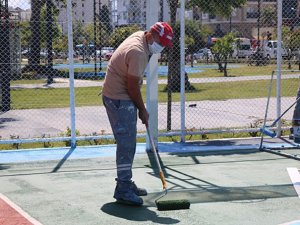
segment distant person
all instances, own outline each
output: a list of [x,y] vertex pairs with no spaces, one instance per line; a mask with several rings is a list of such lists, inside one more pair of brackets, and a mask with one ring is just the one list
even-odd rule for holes
[[268,30],[266,35],[267,37],[267,39],[268,41],[272,40],[272,32],[271,34]]
[[113,132],[117,145],[116,157],[117,171],[116,185],[114,197],[119,203],[135,205],[143,205],[143,199],[139,196],[147,195],[147,190],[138,187],[132,180],[132,168],[134,157],[136,151],[137,117],[137,112],[142,123],[148,126],[149,115],[145,107],[140,90],[143,82],[144,71],[152,54],[158,54],[166,47],[172,47],[173,30],[166,22],[158,22],[153,25],[149,31],[139,31],[134,33],[125,40],[116,50],[113,54],[109,62],[105,79],[103,86],[103,101]]
[[221,30],[221,25],[219,24],[217,24],[216,27],[215,32],[213,36],[216,37],[222,37],[226,34]]

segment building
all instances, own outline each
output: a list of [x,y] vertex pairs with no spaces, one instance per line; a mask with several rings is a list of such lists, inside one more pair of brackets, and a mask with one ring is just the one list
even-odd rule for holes
[[[255,38],[264,38],[268,30],[273,29],[275,32],[277,21],[277,0],[248,0],[246,4],[243,7],[235,9],[230,17],[226,18],[208,14],[206,13],[202,13],[199,11],[194,12],[193,18],[200,21],[203,24],[209,25],[213,29],[217,29],[217,25],[221,27],[220,29],[225,33],[232,31],[237,31],[242,37]],[[295,0],[284,0],[282,5],[283,9],[282,12],[283,24],[291,27],[299,26],[300,22],[299,20],[300,10],[300,6],[299,1]]]
[[13,18],[19,19],[17,20],[22,22],[26,21],[30,21],[31,13],[31,9],[27,9],[25,10],[19,7],[13,8],[14,7],[9,7],[9,12],[15,17]]
[[[116,27],[131,24],[139,24],[142,28],[146,28],[146,20],[147,0],[96,0],[96,14],[100,13],[99,12],[99,6],[106,5],[110,11],[111,19],[112,23],[112,27]],[[80,21],[84,24],[93,23],[94,17],[94,0],[77,0],[73,2],[73,21]],[[169,13],[168,4],[166,0],[160,0],[160,8],[158,11],[158,17],[160,20],[169,21]],[[62,27],[65,34],[67,28],[66,19],[67,18],[66,11],[66,7],[59,2],[57,6],[60,10],[58,20]]]
[[[97,16],[98,13],[99,15],[99,8],[101,8],[106,5],[110,10],[111,8],[111,0],[74,0],[73,3],[73,13],[72,18],[73,16],[73,21],[79,21],[86,25],[86,24],[93,23],[94,19],[94,8]],[[62,28],[63,33],[67,33],[67,18],[66,5],[61,3],[57,1],[56,4],[57,8],[59,8],[59,10],[58,21]]]

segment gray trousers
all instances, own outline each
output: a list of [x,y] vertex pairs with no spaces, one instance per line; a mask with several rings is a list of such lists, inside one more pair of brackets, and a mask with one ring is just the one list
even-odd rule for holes
[[132,175],[132,166],[136,149],[137,120],[137,108],[131,100],[116,100],[103,96],[103,103],[105,107],[117,145],[116,155],[117,173],[117,181],[122,182],[131,181]]

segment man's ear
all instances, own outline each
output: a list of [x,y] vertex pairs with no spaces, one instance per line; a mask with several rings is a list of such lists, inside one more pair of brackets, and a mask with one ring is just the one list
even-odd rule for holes
[[150,32],[148,32],[146,37],[148,45],[149,44],[153,44],[154,40],[153,34]]

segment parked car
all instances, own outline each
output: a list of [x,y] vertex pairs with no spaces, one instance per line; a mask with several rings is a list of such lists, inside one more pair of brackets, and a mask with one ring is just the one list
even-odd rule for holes
[[252,56],[253,50],[251,46],[251,42],[250,39],[246,38],[236,38],[234,43],[233,46],[233,50],[232,57],[237,58],[242,58],[249,57],[251,54]]
[[197,52],[193,54],[195,60],[213,59],[211,58],[213,58],[213,55],[210,49],[206,48],[202,48],[204,49],[201,49]]
[[[40,57],[42,58],[46,58],[48,54],[49,53],[45,50],[41,50],[40,53]],[[23,50],[21,53],[22,57],[28,57],[30,50]],[[52,52],[53,56],[55,56],[55,52],[53,50]]]
[[[276,59],[277,57],[277,40],[270,40],[268,41],[264,41],[262,45],[262,48],[264,56],[269,58],[272,59]],[[281,53],[283,58],[287,58],[288,56],[288,50],[285,46],[283,42],[281,48]]]

